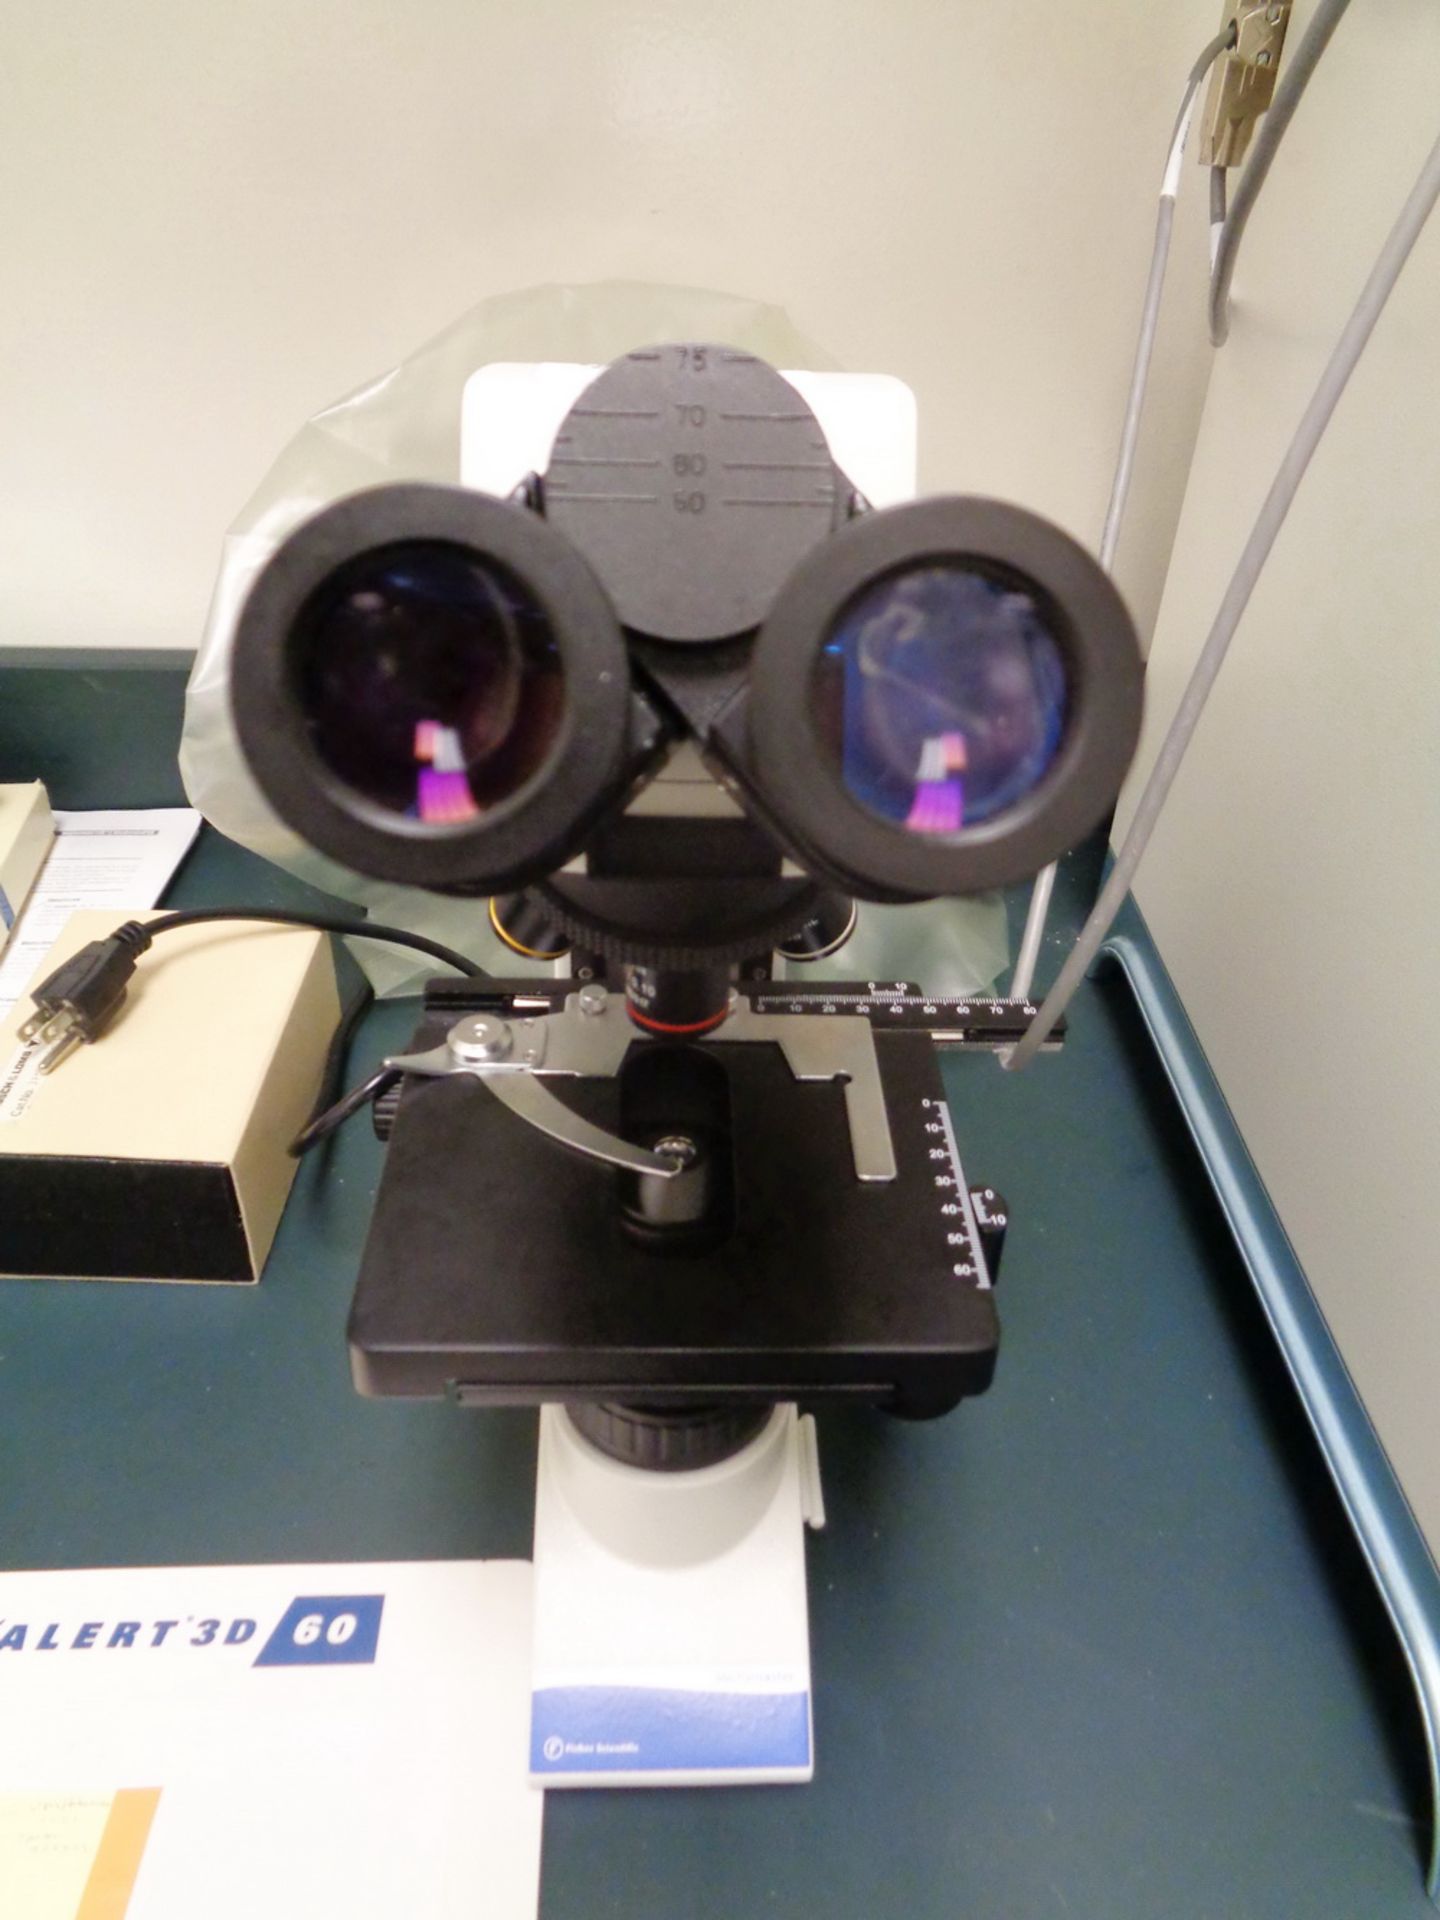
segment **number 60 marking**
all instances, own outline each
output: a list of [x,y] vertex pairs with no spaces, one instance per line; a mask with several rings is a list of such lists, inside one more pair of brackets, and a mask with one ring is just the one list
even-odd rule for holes
[[340,1647],[352,1638],[357,1629],[357,1617],[352,1613],[346,1612],[335,1616],[327,1625],[322,1615],[313,1613],[303,1617],[297,1622],[293,1635],[294,1644],[301,1646],[314,1646],[323,1637],[327,1644]]

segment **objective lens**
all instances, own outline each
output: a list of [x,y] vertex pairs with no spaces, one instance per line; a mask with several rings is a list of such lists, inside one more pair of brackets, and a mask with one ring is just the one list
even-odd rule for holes
[[329,769],[358,794],[386,810],[435,828],[471,822],[524,787],[546,764],[559,732],[564,703],[564,679],[558,644],[542,609],[516,578],[492,561],[446,541],[411,539],[364,551],[329,576],[312,594],[296,622],[293,661],[299,700],[314,747]]
[[1040,786],[1058,754],[1067,714],[1067,680],[1060,649],[1034,596],[1001,577],[959,560],[907,565],[866,586],[840,610],[816,659],[814,690],[819,735],[850,794],[870,812],[913,834],[952,835],[1001,816]]

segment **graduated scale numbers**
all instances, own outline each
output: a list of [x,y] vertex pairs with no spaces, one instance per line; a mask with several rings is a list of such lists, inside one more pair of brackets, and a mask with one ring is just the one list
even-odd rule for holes
[[[1038,1007],[1031,1000],[928,994],[912,982],[870,982],[827,989],[824,984],[804,985],[797,983],[750,993],[755,1012],[815,1015],[864,1015],[878,1028],[929,1030],[936,1043],[945,1047],[995,1049],[1016,1044],[1034,1017]],[[1064,1021],[1058,1023],[1048,1045],[1058,1046],[1064,1035]]]
[[1003,1201],[993,1188],[970,1189],[963,1176],[947,1103],[943,1097],[925,1097],[919,1103],[935,1202],[941,1219],[951,1272],[956,1279],[987,1290],[991,1287],[1003,1242],[1006,1217]]

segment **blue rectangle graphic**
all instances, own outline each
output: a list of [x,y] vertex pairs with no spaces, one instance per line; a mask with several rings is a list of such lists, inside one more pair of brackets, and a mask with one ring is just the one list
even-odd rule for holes
[[321,1596],[299,1596],[292,1601],[253,1663],[256,1667],[371,1664],[375,1661],[384,1603],[384,1595]]
[[536,1775],[575,1773],[804,1769],[811,1763],[809,1693],[741,1693],[629,1687],[580,1686],[536,1690],[532,1698],[531,1771]]

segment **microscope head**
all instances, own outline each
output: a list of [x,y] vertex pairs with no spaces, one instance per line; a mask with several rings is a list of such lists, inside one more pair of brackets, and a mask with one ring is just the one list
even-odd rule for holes
[[873,510],[834,459],[819,420],[793,384],[749,354],[689,343],[640,349],[604,369],[574,402],[554,438],[547,464],[505,500],[464,487],[390,485],[341,499],[295,529],[258,577],[238,618],[232,666],[232,709],[245,757],[276,813],[319,850],[367,876],[501,900],[500,928],[543,924],[553,952],[572,941],[624,964],[714,968],[843,926],[850,896],[893,903],[969,893],[1027,878],[1081,839],[1111,808],[1139,734],[1142,667],[1132,624],[1107,575],[1069,536],[1031,513],[989,499],[942,497]]

